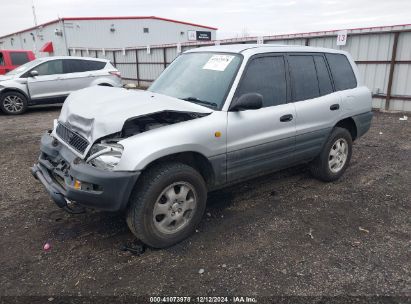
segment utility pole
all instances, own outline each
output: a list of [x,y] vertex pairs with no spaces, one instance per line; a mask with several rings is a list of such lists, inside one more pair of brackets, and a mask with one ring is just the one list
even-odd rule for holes
[[[34,0],[32,0],[32,8],[34,23],[35,27],[37,27],[38,26],[36,14]],[[37,55],[37,54],[36,37],[34,33],[31,33],[31,34],[33,38],[33,44],[34,50],[33,50],[36,55]],[[36,35],[38,30],[37,28],[35,29],[36,33]]]
[[37,21],[36,13],[35,8],[34,0],[32,0],[32,9],[34,21],[34,25],[37,27],[38,24]]

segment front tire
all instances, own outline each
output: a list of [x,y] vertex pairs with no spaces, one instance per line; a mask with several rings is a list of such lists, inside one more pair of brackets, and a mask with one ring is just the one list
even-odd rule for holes
[[131,231],[144,243],[155,248],[163,248],[171,246],[183,240],[192,234],[200,221],[205,210],[207,195],[207,191],[205,183],[201,175],[193,168],[187,165],[180,163],[167,163],[154,166],[142,174],[132,194],[130,201],[130,205],[127,211],[127,223]]
[[310,170],[313,176],[323,181],[328,182],[334,181],[340,178],[348,166],[352,155],[352,139],[351,135],[347,129],[337,127],[334,128],[329,137],[320,154],[310,165]]
[[27,108],[27,98],[22,94],[18,92],[7,92],[3,94],[2,93],[0,100],[0,108],[5,114],[12,115],[17,115],[21,114],[25,112]]

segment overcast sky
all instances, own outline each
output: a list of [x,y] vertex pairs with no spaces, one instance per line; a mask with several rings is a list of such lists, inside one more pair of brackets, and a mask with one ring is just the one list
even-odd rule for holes
[[[143,0],[34,0],[38,22],[43,23],[61,17],[96,16],[155,16],[169,18],[217,27],[217,38],[222,39],[247,35],[254,36],[336,29],[411,23],[411,0],[265,0]],[[33,26],[32,0],[0,0],[0,36]]]

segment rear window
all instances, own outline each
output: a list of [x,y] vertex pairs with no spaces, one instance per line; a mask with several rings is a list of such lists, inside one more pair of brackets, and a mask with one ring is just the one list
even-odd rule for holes
[[16,65],[18,66],[26,63],[30,61],[26,52],[10,52],[10,56],[12,64],[12,65]]
[[337,91],[355,88],[357,86],[357,82],[353,71],[350,63],[345,55],[339,54],[325,54],[334,80],[335,88]]

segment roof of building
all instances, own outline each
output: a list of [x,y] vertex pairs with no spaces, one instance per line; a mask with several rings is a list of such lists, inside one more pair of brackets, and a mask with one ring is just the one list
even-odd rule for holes
[[146,19],[157,20],[175,23],[194,26],[208,29],[213,30],[217,30],[218,28],[207,26],[202,25],[188,22],[165,18],[154,16],[113,16],[109,17],[65,17],[47,22],[34,27],[29,28],[5,35],[0,37],[0,39],[21,33],[29,31],[62,21],[75,21],[98,20],[125,20],[142,19]]

